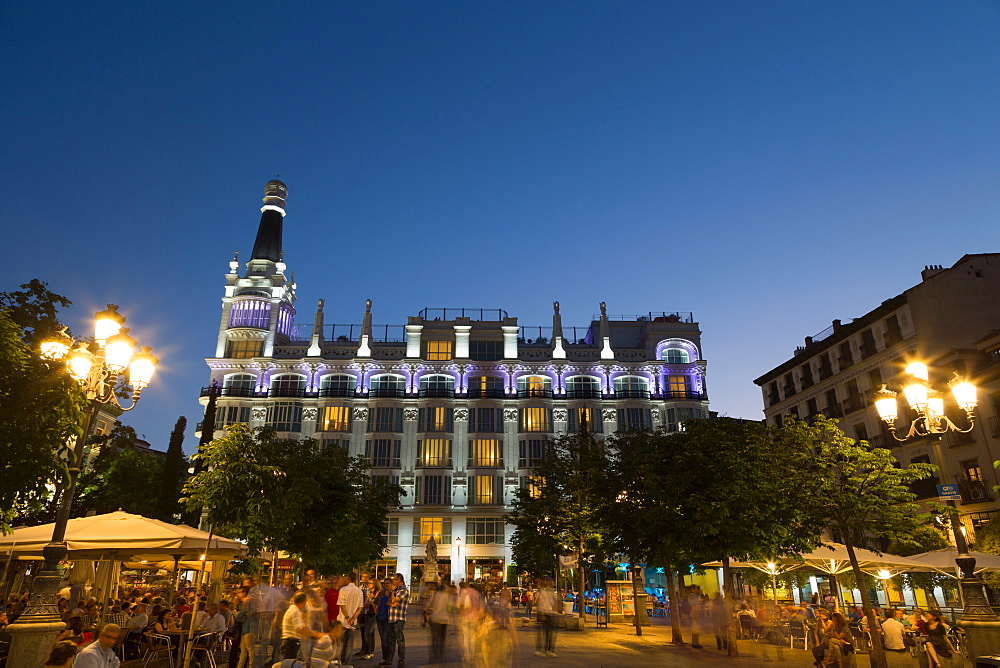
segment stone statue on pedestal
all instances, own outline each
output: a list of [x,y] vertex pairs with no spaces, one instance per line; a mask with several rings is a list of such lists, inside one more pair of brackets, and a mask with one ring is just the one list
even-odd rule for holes
[[422,580],[425,583],[437,583],[439,579],[437,546],[434,538],[432,535],[427,542],[425,548],[424,568]]

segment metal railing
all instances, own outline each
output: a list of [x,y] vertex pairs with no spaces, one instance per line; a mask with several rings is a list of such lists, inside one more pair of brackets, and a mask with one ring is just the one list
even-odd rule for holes
[[330,397],[354,397],[356,394],[356,388],[334,387],[326,387],[319,390],[319,397],[323,398]]
[[303,398],[307,396],[306,388],[270,388],[268,391],[268,397],[282,397]]
[[468,398],[503,398],[507,395],[504,389],[492,389],[470,388],[468,392]]
[[634,398],[646,399],[650,398],[650,394],[649,390],[623,388],[615,390],[615,398],[623,399]]
[[454,398],[455,394],[455,390],[452,388],[448,389],[444,388],[424,388],[418,390],[418,398]]
[[425,307],[418,314],[421,319],[427,321],[438,320],[442,321],[453,320],[460,317],[464,318],[468,318],[475,321],[501,321],[509,317],[507,312],[502,309],[464,308],[431,308]]
[[567,390],[565,394],[565,398],[570,399],[599,399],[603,396],[601,390],[596,388],[586,388],[582,389],[577,389]]
[[550,389],[518,389],[517,394],[518,398],[552,398],[554,392]]
[[[646,314],[630,315],[608,315],[608,320],[619,321],[660,322],[670,322],[693,323],[693,312],[647,312]],[[591,319],[595,321],[600,320],[600,314],[594,314]]]
[[372,398],[403,398],[407,395],[405,389],[391,388],[370,388],[368,396]]

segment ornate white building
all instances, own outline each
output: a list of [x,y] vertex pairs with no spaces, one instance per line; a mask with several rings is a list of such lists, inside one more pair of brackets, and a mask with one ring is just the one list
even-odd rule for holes
[[343,447],[370,460],[373,475],[396,480],[406,491],[401,510],[391,514],[387,531],[389,548],[377,570],[419,576],[426,541],[433,535],[438,544],[439,569],[453,580],[495,575],[511,563],[510,528],[503,520],[518,486],[525,484],[546,439],[578,429],[584,422],[600,436],[625,428],[662,427],[675,431],[685,419],[709,415],[699,328],[689,313],[666,312],[632,316],[607,316],[604,304],[586,327],[563,327],[557,301],[550,327],[524,327],[501,309],[424,309],[403,325],[372,325],[372,301],[366,303],[361,325],[324,324],[324,302],[320,299],[311,327],[295,325],[295,284],[287,275],[280,244],[287,188],[281,181],[267,182],[263,208],[253,252],[244,268],[235,258],[227,275],[216,352],[208,361],[212,381],[221,386],[215,429],[218,437],[226,424],[272,425],[282,437],[313,437],[328,447]]

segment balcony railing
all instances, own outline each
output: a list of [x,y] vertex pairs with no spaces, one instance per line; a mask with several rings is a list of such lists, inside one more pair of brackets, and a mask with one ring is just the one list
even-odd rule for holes
[[430,458],[418,459],[415,464],[415,468],[419,469],[448,468],[453,468],[452,460],[450,457],[446,459]]
[[423,388],[418,391],[418,396],[421,398],[454,398],[455,394],[455,390],[452,388]]
[[863,402],[860,396],[852,396],[843,401],[843,408],[845,415],[862,409],[864,406]]
[[958,475],[956,478],[962,498],[962,504],[985,502],[992,500],[990,495],[988,486],[983,481],[975,481],[969,480]]
[[811,376],[803,376],[800,382],[801,386],[803,390],[810,387],[814,384],[813,380]]
[[492,389],[470,388],[467,395],[469,399],[482,398],[504,398],[506,394],[504,389]]
[[838,358],[838,363],[840,370],[846,369],[854,365],[854,361],[853,356],[842,356]]
[[230,387],[217,388],[209,387],[202,387],[200,396],[204,397],[211,396],[214,391],[221,391],[221,396],[232,397],[253,397],[257,395],[257,393],[254,388]]
[[649,390],[624,388],[616,389],[615,394],[615,398],[622,399],[634,398],[643,399],[650,399],[650,394]]
[[787,384],[783,386],[783,393],[786,398],[796,393],[796,389],[794,384]]
[[843,410],[839,404],[834,404],[827,407],[821,411],[825,416],[838,418],[843,416]]
[[470,458],[467,463],[467,468],[495,468],[502,469],[504,466],[503,460],[498,458],[492,458],[478,459]]
[[270,388],[268,392],[268,397],[284,397],[303,398],[306,396],[306,392],[305,388],[282,388]]
[[552,398],[553,394],[552,389],[519,389],[517,393],[518,398]]
[[582,389],[575,389],[567,390],[565,396],[568,399],[598,399],[602,397],[602,393],[600,389],[594,388],[586,388]]
[[820,380],[823,380],[833,375],[832,368],[828,365],[824,366],[820,366],[818,370],[818,375]]
[[690,391],[673,391],[667,390],[662,393],[662,398],[665,400],[703,400],[707,399],[707,394]]
[[368,396],[372,398],[404,398],[406,395],[405,389],[395,388],[370,388]]
[[780,398],[777,393],[773,393],[768,395],[768,405],[771,406],[775,405],[780,402]]
[[328,397],[354,397],[356,393],[355,387],[327,387],[321,389],[319,392],[319,397],[323,398]]

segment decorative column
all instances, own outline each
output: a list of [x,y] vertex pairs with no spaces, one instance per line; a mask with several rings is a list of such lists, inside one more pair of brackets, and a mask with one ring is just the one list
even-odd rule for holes
[[469,357],[471,325],[459,325],[454,325],[455,339],[455,345],[454,358],[459,359],[466,359]]
[[505,324],[502,328],[504,340],[504,359],[518,359],[518,343],[517,339],[519,330],[519,327],[515,325],[511,326]]

